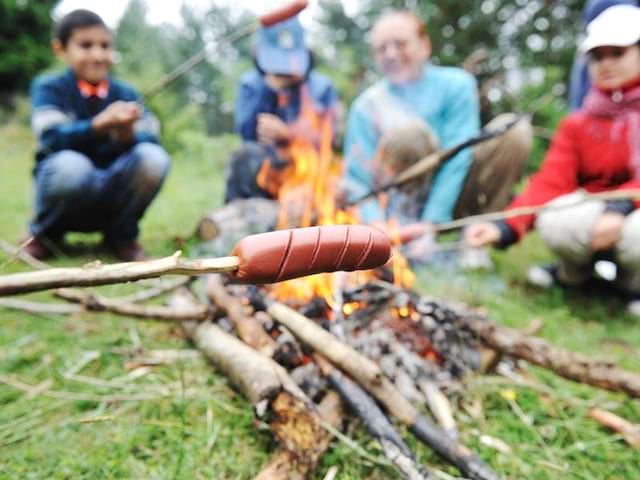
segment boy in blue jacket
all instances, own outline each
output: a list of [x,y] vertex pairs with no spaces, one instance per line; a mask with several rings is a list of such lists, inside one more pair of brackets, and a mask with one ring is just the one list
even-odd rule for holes
[[139,95],[132,87],[112,77],[109,73],[112,61],[112,35],[100,17],[88,10],[75,10],[67,15],[56,25],[52,44],[55,54],[69,66],[65,72],[55,75],[44,75],[35,79],[31,88],[31,125],[38,142],[34,175],[36,195],[34,216],[29,226],[33,239],[25,248],[34,257],[44,259],[52,255],[54,245],[62,241],[67,231],[103,231],[105,244],[117,258],[126,261],[143,259],[145,253],[137,241],[139,231],[138,222],[159,190],[169,169],[170,161],[166,152],[158,143],[159,122],[138,103]]

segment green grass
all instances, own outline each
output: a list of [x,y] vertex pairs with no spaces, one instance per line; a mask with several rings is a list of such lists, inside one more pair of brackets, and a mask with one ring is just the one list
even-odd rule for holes
[[[157,368],[139,378],[129,378],[124,365],[137,337],[146,349],[187,347],[177,330],[164,324],[125,319],[105,314],[87,314],[73,317],[35,316],[1,310],[0,315],[0,375],[43,387],[28,394],[0,382],[0,479],[88,478],[193,478],[244,479],[253,477],[275,448],[270,432],[255,421],[249,404],[232,390],[227,381],[200,359]],[[585,417],[589,405],[607,408],[640,423],[640,402],[566,381],[541,369],[529,369],[528,379],[545,387],[544,391],[512,384],[502,377],[488,376],[473,379],[457,406],[457,416],[465,441],[506,478],[557,479],[640,479],[640,455],[626,444]],[[508,252],[495,254],[498,274],[450,275],[425,271],[420,276],[423,291],[485,307],[492,318],[509,326],[524,327],[537,317],[545,322],[541,335],[557,345],[619,362],[627,368],[639,370],[640,323],[624,315],[622,302],[613,298],[531,290],[523,282],[527,265],[550,257],[534,236]],[[152,255],[172,254],[193,231],[200,214],[222,202],[221,168],[233,143],[228,139],[205,139],[186,136],[189,147],[174,156],[173,170],[166,185],[142,223],[142,242]],[[32,142],[26,123],[15,120],[0,127],[0,191],[2,195],[0,237],[15,242],[25,230],[31,207]],[[330,466],[337,465],[339,479],[376,479],[399,478],[392,468],[377,466],[337,441],[323,459],[315,478],[321,478]],[[404,431],[422,463],[455,473]],[[346,432],[371,454],[380,455],[362,428],[355,424]],[[502,439],[513,448],[509,455],[480,444],[479,433]],[[100,354],[73,377],[64,376],[88,351]],[[106,396],[156,394],[148,400],[105,402]],[[23,266],[0,255],[0,274],[23,270]],[[55,264],[81,264],[93,258],[89,255],[59,260]],[[126,286],[103,287],[100,291],[112,295],[125,290]],[[74,236],[74,241],[97,242],[96,236]],[[44,396],[43,392],[62,392],[57,399]],[[506,400],[508,390],[515,392],[515,403]],[[46,300],[46,293],[34,297]],[[91,379],[106,382],[98,386]]]

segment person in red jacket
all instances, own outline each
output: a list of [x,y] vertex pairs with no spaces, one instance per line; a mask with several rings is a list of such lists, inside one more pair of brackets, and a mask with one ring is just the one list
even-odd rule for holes
[[[638,299],[640,297],[640,202],[625,199],[612,201],[580,200],[588,194],[613,191],[640,190],[640,7],[621,5],[608,8],[589,25],[587,37],[581,47],[589,59],[589,69],[593,84],[582,108],[566,117],[560,124],[541,168],[530,180],[523,192],[512,201],[507,210],[525,206],[580,203],[560,209],[549,210],[538,215],[520,216],[501,221],[471,225],[465,232],[465,241],[471,246],[495,245],[504,248],[516,242],[535,226],[544,242],[559,258],[558,264],[544,269],[530,270],[530,280],[537,279],[536,284],[578,286],[593,276],[595,261],[601,258],[611,259],[617,266],[617,283]],[[640,300],[636,300],[629,305],[633,312],[640,316]]]

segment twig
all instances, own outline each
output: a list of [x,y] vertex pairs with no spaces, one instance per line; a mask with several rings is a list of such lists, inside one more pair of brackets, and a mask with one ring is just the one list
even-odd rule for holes
[[8,298],[0,298],[0,307],[7,309],[22,311],[35,315],[68,315],[80,313],[86,310],[82,307],[77,305],[71,305],[60,303],[54,303],[34,302]]
[[625,441],[631,446],[636,449],[640,449],[640,425],[636,425],[632,424],[625,419],[611,412],[604,410],[595,408],[590,410],[587,415],[602,425],[622,435]]
[[22,249],[33,239],[31,237],[28,241],[24,242],[21,246],[17,247],[13,245],[2,239],[0,239],[0,250],[1,250],[13,259],[18,258],[19,259],[36,270],[49,268],[49,265],[35,258]]
[[162,295],[178,289],[179,288],[187,285],[192,281],[192,277],[178,277],[178,278],[159,283],[158,285],[132,294],[115,298],[112,300],[128,303],[138,303],[153,299]]
[[[161,395],[138,394],[122,395],[97,395],[63,391],[47,390],[38,393],[38,395],[53,398],[74,401],[84,401],[105,402],[109,403],[114,402],[124,402],[137,401],[156,400],[160,398],[173,396],[171,392]],[[28,393],[33,392],[35,386],[23,382],[0,373],[0,382],[21,391]],[[195,390],[190,390],[190,394],[195,392]]]
[[209,308],[205,305],[197,305],[190,308],[177,309],[165,306],[155,305],[140,305],[107,298],[96,294],[70,289],[59,289],[54,292],[56,296],[68,301],[81,304],[87,310],[96,312],[100,312],[104,311],[121,315],[143,319],[149,319],[169,321],[200,320],[206,319],[209,315]]
[[192,275],[199,274],[228,272],[236,270],[239,265],[239,259],[235,257],[225,257],[214,259],[189,260],[181,258],[181,252],[177,251],[173,256],[148,261],[121,263],[96,267],[72,268],[57,268],[33,272],[19,273],[0,276],[0,296],[14,295],[56,288],[73,286],[80,287],[104,285],[108,284],[129,282],[149,278],[154,278],[169,274]]

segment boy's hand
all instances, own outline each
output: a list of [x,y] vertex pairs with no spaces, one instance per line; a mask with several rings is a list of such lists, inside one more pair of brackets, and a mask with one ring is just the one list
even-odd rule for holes
[[501,234],[499,229],[495,224],[488,222],[471,225],[464,230],[464,239],[467,245],[471,247],[479,247],[496,244],[500,239]]
[[111,129],[130,126],[142,116],[142,108],[135,102],[130,102],[116,101],[108,106],[104,111],[94,117],[92,121],[92,126],[95,131],[102,134],[109,133]]
[[133,144],[135,139],[135,134],[134,129],[132,124],[115,127],[108,131],[113,141],[126,145]]
[[591,246],[594,251],[603,251],[613,248],[620,238],[625,219],[623,214],[615,212],[606,212],[598,220],[593,230],[591,240]]
[[260,143],[271,145],[274,145],[280,142],[288,141],[290,137],[289,126],[278,117],[272,114],[263,113],[258,115],[257,122],[257,136]]

